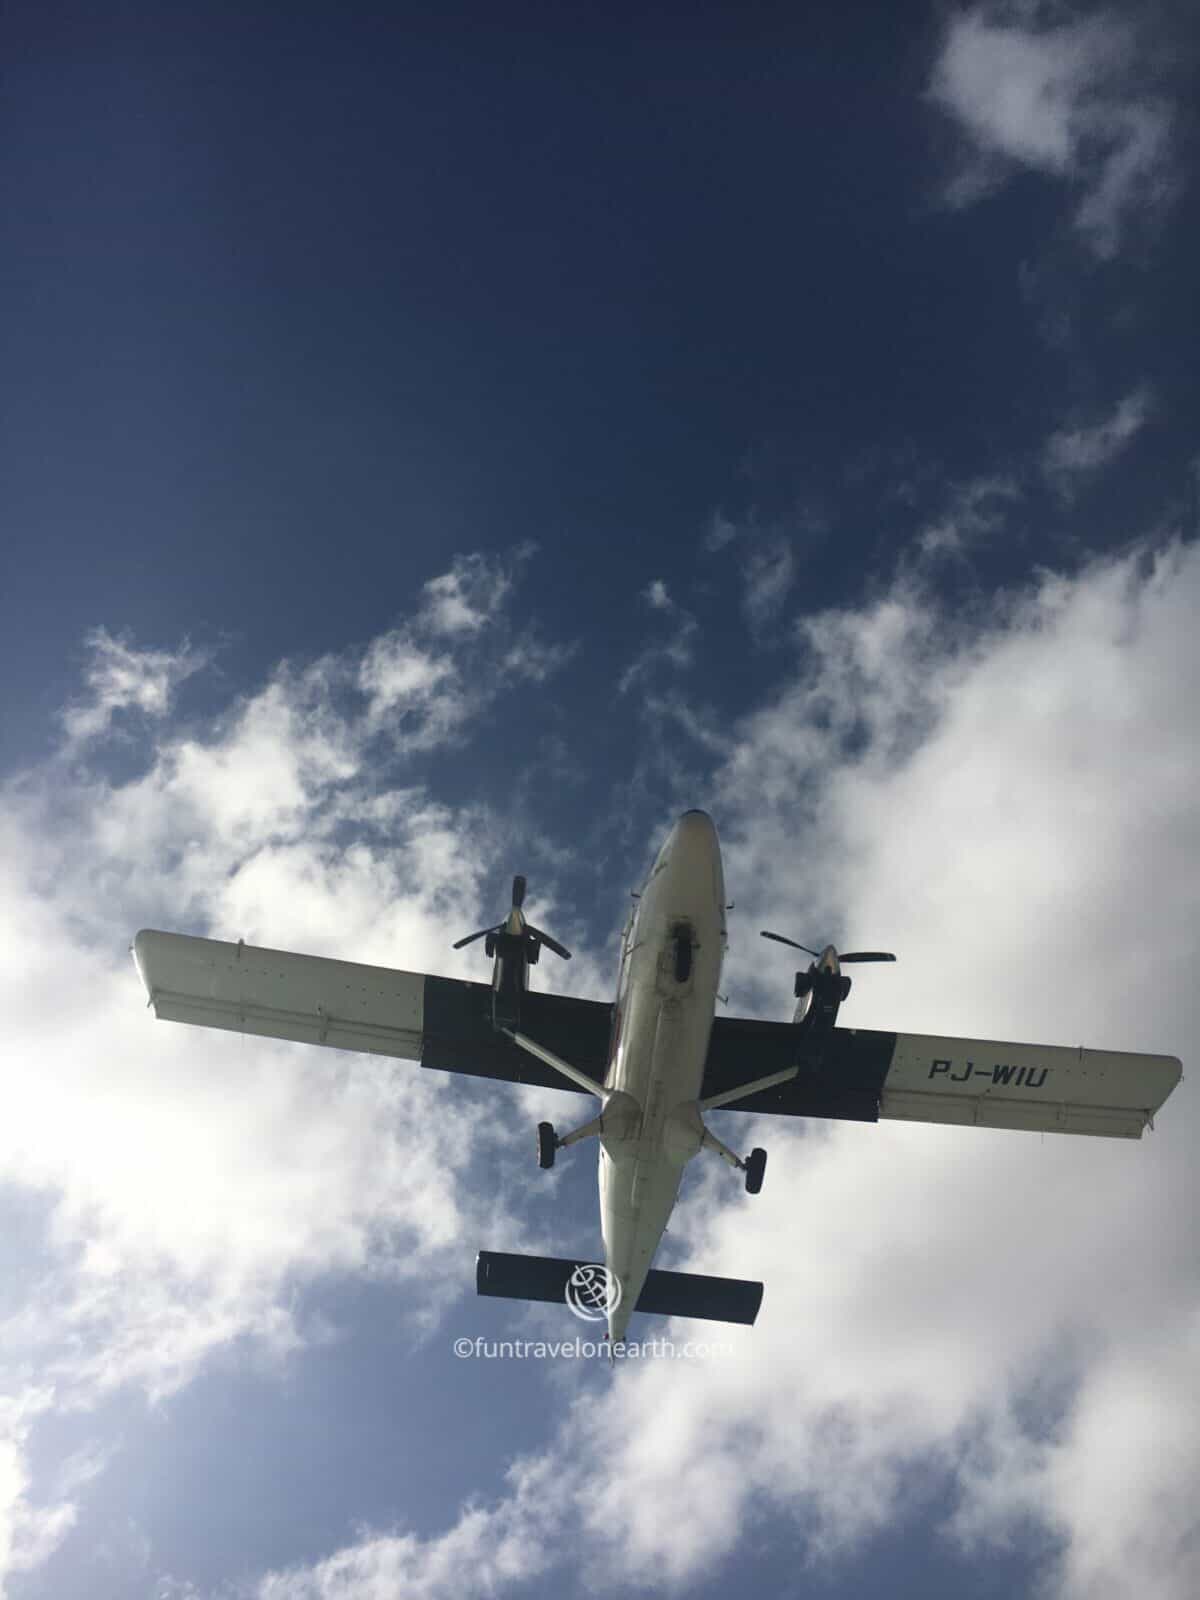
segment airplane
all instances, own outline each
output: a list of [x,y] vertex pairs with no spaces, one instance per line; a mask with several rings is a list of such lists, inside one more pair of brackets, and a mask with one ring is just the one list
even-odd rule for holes
[[597,1138],[603,1264],[484,1251],[477,1257],[477,1293],[564,1303],[605,1323],[611,1350],[621,1347],[633,1312],[753,1324],[762,1301],[763,1283],[653,1269],[652,1263],[673,1209],[686,1163],[705,1149],[740,1173],[750,1195],[762,1189],[767,1154],[760,1148],[740,1157],[705,1126],[704,1113],[723,1107],[774,1115],[877,1121],[881,1118],[1139,1139],[1181,1078],[1181,1062],[1168,1056],[903,1034],[836,1026],[851,984],[842,963],[894,960],[890,952],[813,950],[765,929],[764,937],[814,956],[806,972],[795,973],[795,1010],[790,1023],[714,1015],[727,939],[725,887],[717,829],[707,812],[693,808],[678,818],[634,901],[622,937],[615,1004],[530,990],[527,978],[543,947],[565,960],[571,952],[524,918],[525,878],[514,878],[511,908],[502,921],[455,942],[458,949],[481,939],[494,968],[490,985],[151,930],[137,933],[131,951],[157,1018],[420,1061],[422,1067],[586,1093],[599,1101],[598,1113],[560,1137],[551,1123],[538,1124],[538,1165],[551,1168],[558,1152]]

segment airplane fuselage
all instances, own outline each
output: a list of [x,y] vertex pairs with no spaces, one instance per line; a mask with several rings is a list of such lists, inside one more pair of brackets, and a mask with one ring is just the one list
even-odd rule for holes
[[599,1162],[600,1208],[606,1267],[620,1285],[620,1297],[607,1318],[611,1341],[621,1341],[673,1208],[686,1162],[700,1149],[701,1126],[698,1102],[726,943],[724,880],[717,832],[706,812],[690,810],[680,818],[658,855],[624,932],[610,1061],[604,1087],[609,1091]]

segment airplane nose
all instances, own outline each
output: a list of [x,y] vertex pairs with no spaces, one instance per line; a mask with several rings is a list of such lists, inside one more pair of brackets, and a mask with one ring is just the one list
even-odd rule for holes
[[694,866],[720,855],[716,828],[710,815],[702,809],[692,809],[685,812],[679,817],[673,830],[670,846],[671,854],[687,860]]
[[704,863],[719,862],[720,851],[715,825],[707,812],[696,808],[680,814],[663,845],[656,860],[652,878],[669,865],[689,876],[702,869]]
[[697,808],[685,812],[677,819],[666,850],[672,867],[684,880],[694,884],[711,884],[714,893],[719,900],[724,893],[720,881],[720,848],[716,829],[712,819],[707,812]]

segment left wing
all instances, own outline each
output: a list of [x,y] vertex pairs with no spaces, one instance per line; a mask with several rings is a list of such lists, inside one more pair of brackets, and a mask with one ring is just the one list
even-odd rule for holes
[[[579,1092],[556,1072],[492,1029],[490,985],[145,929],[132,943],[135,962],[157,1018],[418,1061],[425,1067]],[[606,1066],[612,1007],[599,1002],[542,993],[527,993],[522,1002],[522,1026],[546,1047],[601,1083]]]
[[875,1121],[879,1118],[1139,1138],[1181,1078],[1181,1061],[1167,1056],[836,1028],[824,1038],[801,1035],[793,1024],[718,1017],[714,1023],[702,1092],[705,1099],[799,1061],[802,1069],[791,1082],[750,1096],[729,1108],[743,1111]]

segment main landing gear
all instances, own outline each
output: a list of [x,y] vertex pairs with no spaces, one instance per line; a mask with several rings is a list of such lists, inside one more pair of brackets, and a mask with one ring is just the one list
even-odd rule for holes
[[711,1149],[729,1164],[744,1174],[746,1192],[754,1196],[761,1191],[764,1178],[767,1154],[762,1148],[755,1148],[744,1161],[712,1133],[708,1128],[704,1126],[701,1141],[701,1147]]
[[554,1166],[555,1156],[558,1145],[553,1125],[547,1122],[540,1122],[538,1126],[538,1164],[541,1169],[548,1170]]
[[[756,1147],[744,1161],[739,1158],[705,1127],[701,1146],[713,1149],[729,1163],[744,1174],[746,1193],[756,1195],[761,1191],[764,1179],[767,1156],[765,1149]],[[542,1122],[537,1125],[538,1165],[543,1171],[553,1168],[558,1149],[599,1132],[601,1119],[597,1118],[564,1138],[557,1138],[553,1124]]]
[[547,1170],[553,1167],[557,1150],[568,1147],[584,1139],[600,1135],[605,1127],[606,1108],[601,1114],[564,1136],[558,1137],[552,1124],[544,1122],[538,1124],[538,1164],[541,1169]]
[[[634,1097],[621,1090],[604,1090],[595,1080],[514,1028],[502,1030],[517,1046],[545,1062],[578,1087],[601,1098],[602,1112],[563,1137],[558,1137],[552,1124],[545,1122],[538,1124],[538,1164],[543,1171],[553,1167],[557,1150],[608,1131],[619,1139],[629,1138],[636,1130],[642,1111]],[[758,1147],[743,1161],[702,1123],[703,1112],[729,1105],[790,1081],[800,1068],[793,1066],[678,1108],[685,1160],[699,1148],[711,1148],[730,1165],[744,1174],[747,1193],[760,1193],[765,1173],[766,1152]]]

